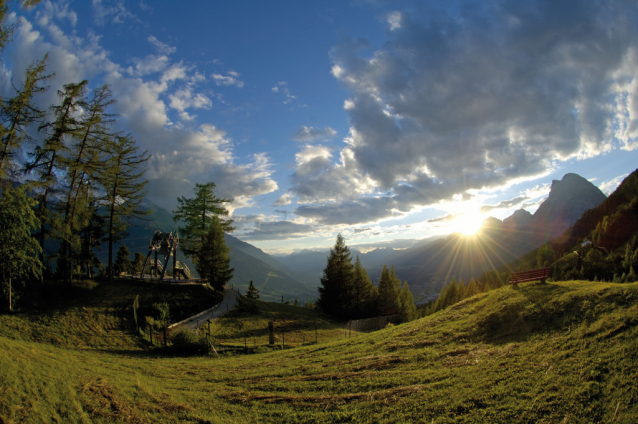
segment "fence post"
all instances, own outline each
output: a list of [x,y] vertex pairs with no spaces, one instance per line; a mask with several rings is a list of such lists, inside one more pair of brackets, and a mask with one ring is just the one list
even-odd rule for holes
[[274,345],[274,329],[273,322],[271,321],[268,322],[269,340],[269,345]]

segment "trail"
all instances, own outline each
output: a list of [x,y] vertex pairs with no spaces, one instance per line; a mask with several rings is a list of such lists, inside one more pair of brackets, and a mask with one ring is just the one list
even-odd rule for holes
[[212,310],[200,316],[196,315],[170,329],[171,332],[175,332],[184,329],[195,331],[207,321],[211,319],[215,319],[223,315],[235,307],[237,302],[238,294],[237,290],[232,288],[225,288],[223,294],[223,301]]

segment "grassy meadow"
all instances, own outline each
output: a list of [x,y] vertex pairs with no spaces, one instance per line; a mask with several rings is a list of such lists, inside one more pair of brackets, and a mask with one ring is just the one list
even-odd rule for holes
[[[0,423],[110,423],[115,422],[148,423],[342,422],[503,423],[634,423],[638,416],[638,284],[618,284],[578,281],[547,283],[525,283],[478,295],[423,319],[344,339],[340,326],[305,309],[267,303],[257,313],[232,315],[217,336],[240,341],[246,331],[257,331],[263,321],[276,317],[284,324],[305,329],[316,322],[326,336],[317,343],[292,343],[285,348],[262,353],[191,357],[165,355],[160,348],[149,349],[135,337],[115,349],[92,348],[89,343],[75,345],[74,338],[63,335],[64,318],[50,325],[63,344],[37,335],[38,321],[30,314],[0,315]],[[86,295],[87,306],[74,305],[70,311],[86,309],[86,326],[67,330],[72,334],[95,333],[98,326],[128,327],[117,320],[118,310],[99,301],[92,305]],[[30,328],[29,332],[15,330],[16,325]]]

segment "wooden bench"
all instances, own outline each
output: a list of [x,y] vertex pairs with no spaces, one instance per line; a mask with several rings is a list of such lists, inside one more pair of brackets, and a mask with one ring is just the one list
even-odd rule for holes
[[516,284],[522,282],[532,281],[539,280],[544,284],[549,275],[550,268],[542,268],[538,269],[513,273],[511,275],[509,283],[512,284]]

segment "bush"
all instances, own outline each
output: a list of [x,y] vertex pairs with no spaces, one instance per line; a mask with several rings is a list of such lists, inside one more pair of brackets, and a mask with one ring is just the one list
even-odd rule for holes
[[203,355],[209,353],[210,345],[205,337],[199,337],[195,332],[187,330],[180,330],[171,337],[172,347],[175,353],[190,355]]

